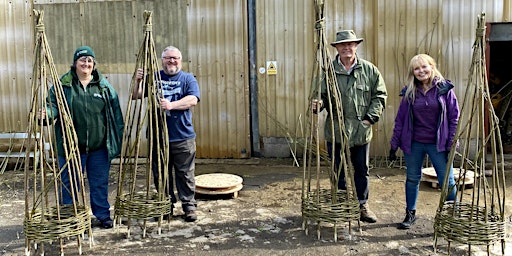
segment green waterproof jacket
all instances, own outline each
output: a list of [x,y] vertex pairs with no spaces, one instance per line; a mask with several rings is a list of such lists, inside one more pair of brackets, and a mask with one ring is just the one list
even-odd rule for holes
[[[76,133],[80,144],[93,145],[106,144],[109,160],[119,156],[121,151],[124,126],[124,122],[117,92],[100,72],[96,70],[92,71],[93,79],[88,86],[89,90],[93,90],[101,95],[104,104],[104,108],[101,112],[104,116],[87,118],[87,110],[82,111],[73,109],[74,101],[80,99],[74,91],[73,86],[79,86],[79,80],[73,67],[72,69],[61,77],[62,90],[74,124]],[[55,132],[58,156],[65,156],[63,136],[62,122],[61,118],[58,118],[59,111],[55,89],[53,86],[49,91],[47,110],[48,119],[51,123],[55,120]],[[81,119],[89,119],[93,122],[100,123],[92,128],[83,128],[84,124],[76,124],[77,115],[82,115]],[[82,154],[87,153],[88,148],[84,151],[83,145],[80,152]],[[89,150],[95,150],[94,147]]]
[[[337,55],[333,64],[339,91],[338,91],[341,96],[341,106],[346,134],[349,141],[349,147],[366,144],[370,142],[372,138],[372,125],[365,125],[362,121],[367,120],[372,124],[376,123],[379,119],[385,107],[387,96],[387,90],[382,76],[376,66],[370,62],[357,57],[357,63],[350,74],[342,68]],[[327,84],[324,78],[321,82],[321,97],[323,102],[322,107],[326,109],[328,113],[327,119],[325,125],[325,139],[329,142],[333,142],[332,123],[334,126],[334,134],[336,144],[342,142],[341,137],[342,137],[336,105],[334,98],[335,93],[327,91]],[[332,108],[328,107],[330,101]],[[327,99],[330,94],[331,100]]]

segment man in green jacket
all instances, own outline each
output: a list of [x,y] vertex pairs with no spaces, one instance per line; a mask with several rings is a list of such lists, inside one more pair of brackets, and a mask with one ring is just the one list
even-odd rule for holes
[[[337,93],[328,90],[325,78],[321,85],[321,101],[313,100],[313,111],[326,109],[328,113],[325,129],[325,138],[327,142],[327,147],[330,157],[334,154],[336,171],[340,171],[338,187],[341,191],[346,189],[344,173],[340,168],[342,144],[342,135],[339,120],[335,105],[340,101],[341,105],[343,122],[350,149],[350,160],[354,168],[354,181],[361,212],[360,219],[362,221],[373,223],[377,221],[376,215],[370,210],[367,202],[369,193],[369,144],[372,138],[372,125],[378,121],[384,109],[387,97],[387,92],[384,81],[379,71],[374,64],[357,56],[356,51],[358,46],[364,39],[358,38],[352,30],[344,30],[336,33],[336,40],[330,44],[339,52],[332,63],[336,77],[338,89]],[[336,99],[333,97],[337,94],[341,96]],[[332,108],[328,106],[330,101]],[[335,127],[333,132],[331,126]]]

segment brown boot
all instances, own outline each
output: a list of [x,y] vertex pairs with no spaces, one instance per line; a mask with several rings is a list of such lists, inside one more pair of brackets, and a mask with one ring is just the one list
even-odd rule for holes
[[377,217],[376,216],[369,208],[368,202],[363,204],[360,204],[360,220],[364,222],[373,223],[374,223],[377,221]]

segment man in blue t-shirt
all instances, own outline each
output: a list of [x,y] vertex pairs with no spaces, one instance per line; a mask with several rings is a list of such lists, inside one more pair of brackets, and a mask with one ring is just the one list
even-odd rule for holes
[[[200,99],[200,92],[197,80],[192,74],[182,71],[182,55],[180,50],[173,46],[167,46],[162,53],[162,65],[163,69],[159,71],[159,78],[157,82],[159,89],[160,109],[165,112],[166,122],[169,141],[169,186],[167,186],[173,204],[177,202],[174,192],[172,172],[173,168],[175,172],[175,180],[178,196],[182,204],[183,211],[185,212],[185,221],[192,222],[197,220],[196,210],[197,206],[195,198],[195,180],[194,175],[195,167],[196,145],[195,138],[196,136],[192,122],[192,107],[196,106]],[[143,92],[143,86],[137,86],[132,97],[137,98],[141,98],[147,96],[147,92]],[[153,162],[153,173],[156,185],[161,170],[156,169],[157,164]],[[139,85],[144,73],[142,69],[138,69],[136,76]],[[154,147],[152,150],[154,155],[156,150],[160,150]],[[157,160],[157,156],[152,159]]]

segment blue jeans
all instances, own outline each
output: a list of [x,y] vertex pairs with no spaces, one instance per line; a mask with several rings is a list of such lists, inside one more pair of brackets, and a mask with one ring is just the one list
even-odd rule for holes
[[[354,168],[354,181],[358,199],[360,204],[364,204],[368,200],[369,192],[369,143],[364,145],[360,145],[354,146],[350,148],[350,161]],[[338,185],[338,189],[342,190],[346,190],[346,181],[344,171],[344,167],[340,169],[341,159],[340,152],[341,154],[341,144],[335,143],[334,151],[335,159],[335,166],[336,170],[340,170]],[[329,155],[332,160],[333,148],[333,144],[327,141],[327,148]]]
[[[82,167],[81,169],[82,173],[86,170],[90,194],[90,198],[91,210],[98,220],[104,220],[110,217],[110,205],[108,201],[108,189],[109,173],[111,165],[106,148],[104,148],[90,152],[86,154],[80,154],[80,156]],[[73,200],[71,193],[70,177],[67,166],[61,173],[62,187],[61,185],[62,199],[62,204],[72,204]],[[78,174],[75,172],[71,172],[76,174],[74,185],[76,182],[75,191],[75,201],[77,200],[80,189],[80,185],[78,182]],[[59,155],[58,159],[60,168],[66,164],[65,158]]]
[[[169,182],[166,193],[169,194],[173,203],[177,202],[174,192],[174,183],[175,183],[179,198],[182,204],[183,211],[195,211],[197,207],[197,203],[195,199],[195,165],[196,147],[195,138],[183,141],[175,142],[169,142],[169,163],[168,170]],[[158,189],[158,177],[162,170],[158,172],[157,164],[154,160],[152,169],[154,178],[155,185]],[[174,179],[172,174],[174,168]],[[153,160],[157,159],[153,156]]]
[[[443,186],[447,165],[449,151],[438,152],[436,144],[428,144],[416,142],[413,141],[410,154],[404,154],[406,165],[406,182],[405,186],[406,198],[406,210],[416,210],[416,205],[422,173],[422,168],[425,156],[428,155],[436,172],[438,181],[441,187]],[[456,190],[453,172],[453,166],[450,166],[450,171],[448,183],[449,187],[449,194],[447,198],[448,201],[455,200]]]

